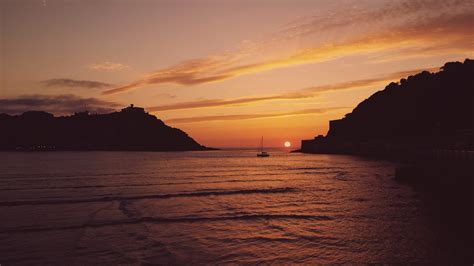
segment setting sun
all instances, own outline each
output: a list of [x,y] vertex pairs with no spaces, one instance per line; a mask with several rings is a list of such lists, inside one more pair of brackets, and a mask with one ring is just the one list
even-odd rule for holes
[[291,143],[289,141],[285,141],[284,143],[284,147],[288,147],[286,148],[291,147]]

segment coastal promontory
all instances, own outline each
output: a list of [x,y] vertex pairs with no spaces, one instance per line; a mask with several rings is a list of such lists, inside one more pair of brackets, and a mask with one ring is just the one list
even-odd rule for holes
[[81,112],[68,116],[58,116],[42,111],[29,111],[19,115],[0,114],[0,150],[35,151],[51,151],[55,150],[66,151],[182,151],[205,150],[210,149],[199,144],[182,130],[168,126],[158,118],[148,113],[142,108],[130,106],[119,111],[106,114],[90,114],[86,112]]
[[460,156],[470,156],[474,147],[474,60],[467,59],[463,62],[449,62],[444,65],[438,73],[431,73],[427,71],[401,79],[398,83],[393,82],[386,86],[384,90],[378,91],[362,102],[350,113],[343,118],[329,122],[329,130],[326,136],[318,136],[313,139],[302,141],[301,151],[308,153],[323,153],[364,154],[378,156],[405,157],[425,155],[436,156],[445,156],[446,151],[461,151]]

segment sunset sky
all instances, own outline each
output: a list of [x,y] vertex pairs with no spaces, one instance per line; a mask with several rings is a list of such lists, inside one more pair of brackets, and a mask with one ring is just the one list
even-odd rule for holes
[[169,125],[182,129],[203,145],[214,147],[257,146],[264,135],[266,146],[282,146],[286,140],[298,148],[300,140],[326,133],[329,120],[341,118],[360,102],[390,82],[424,70],[435,71],[447,61],[458,61],[474,57],[474,0],[409,0],[403,1],[369,0],[239,0],[102,1],[4,0],[0,3],[0,112],[15,114],[28,110],[43,110],[62,115],[86,109],[92,112],[118,110],[131,103],[143,107]]

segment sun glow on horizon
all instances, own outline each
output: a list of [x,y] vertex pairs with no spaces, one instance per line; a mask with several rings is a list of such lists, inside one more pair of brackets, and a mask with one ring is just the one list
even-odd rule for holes
[[284,147],[288,148],[291,147],[291,143],[289,141],[285,141],[284,143]]

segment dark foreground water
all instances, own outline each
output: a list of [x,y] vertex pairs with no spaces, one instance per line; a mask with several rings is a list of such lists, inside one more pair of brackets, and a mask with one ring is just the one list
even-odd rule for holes
[[349,156],[292,154],[273,151],[271,158],[257,158],[255,151],[211,151],[175,153],[131,152],[112,152],[0,153],[0,264],[171,264],[256,263],[281,264],[297,263],[305,264],[361,262],[402,263],[447,263],[462,259],[466,249],[450,231],[448,226],[441,224],[433,202],[412,187],[392,180],[396,164]]

